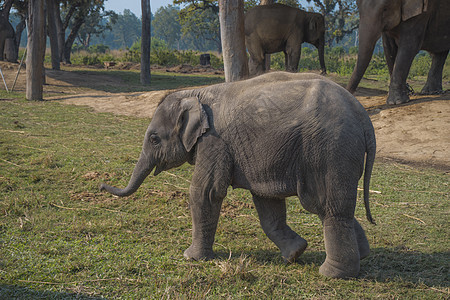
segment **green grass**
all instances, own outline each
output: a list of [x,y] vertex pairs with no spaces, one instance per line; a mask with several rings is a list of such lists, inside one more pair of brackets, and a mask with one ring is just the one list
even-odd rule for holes
[[202,298],[327,299],[449,299],[449,189],[448,172],[393,163],[376,162],[371,189],[382,193],[371,193],[372,213],[378,225],[370,225],[365,219],[363,204],[359,198],[356,214],[366,231],[372,250],[371,255],[362,262],[360,279],[340,280],[325,278],[318,274],[318,269],[325,257],[322,230],[319,219],[303,209],[296,198],[288,200],[288,219],[290,226],[308,240],[310,246],[297,264],[284,265],[276,246],[270,242],[261,229],[249,193],[241,190],[230,191],[224,203],[217,233],[215,248],[219,258],[208,262],[192,262],[183,259],[183,252],[190,244],[191,222],[187,201],[192,166],[186,165],[155,177],[150,176],[135,194],[126,198],[118,198],[98,191],[98,185],[103,181],[120,186],[126,185],[138,156],[148,120],[114,115],[93,113],[91,109],[50,102],[30,102],[20,99],[0,100],[0,299],[122,298],[127,299],[157,298],[194,299]]

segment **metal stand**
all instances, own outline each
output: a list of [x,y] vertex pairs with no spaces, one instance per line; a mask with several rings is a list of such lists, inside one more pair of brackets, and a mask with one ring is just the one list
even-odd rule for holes
[[19,66],[18,71],[15,78],[13,85],[11,89],[11,93],[14,89],[16,84],[21,68],[23,64],[24,59],[27,51],[27,48],[25,48],[21,61]]
[[7,92],[9,92],[5,79],[3,73],[1,69],[1,66],[0,68],[0,73],[3,80],[4,85]]

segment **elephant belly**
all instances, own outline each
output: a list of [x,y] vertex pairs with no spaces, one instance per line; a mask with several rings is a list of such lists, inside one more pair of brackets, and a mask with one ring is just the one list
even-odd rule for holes
[[283,198],[296,195],[296,180],[295,176],[290,176],[287,178],[276,178],[276,176],[267,176],[267,171],[260,172],[252,174],[246,174],[239,168],[235,166],[235,170],[233,176],[231,185],[233,189],[238,188],[249,190],[253,194],[266,197],[270,197]]

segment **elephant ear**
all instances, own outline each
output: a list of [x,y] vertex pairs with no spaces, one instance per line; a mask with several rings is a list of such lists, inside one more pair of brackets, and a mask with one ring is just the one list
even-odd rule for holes
[[313,18],[310,19],[309,26],[309,31],[311,32],[315,32],[317,30],[318,26],[318,19],[313,17]]
[[187,152],[190,152],[196,143],[199,138],[209,129],[208,117],[202,105],[197,97],[191,97],[182,99],[180,104],[181,108],[181,112],[179,120],[180,124],[179,125],[180,130],[179,131],[181,140]]
[[427,11],[428,4],[428,0],[402,0],[402,21],[405,21],[411,18],[421,14]]

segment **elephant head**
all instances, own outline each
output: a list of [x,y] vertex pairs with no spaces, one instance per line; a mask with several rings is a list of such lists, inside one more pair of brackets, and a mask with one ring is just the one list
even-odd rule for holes
[[312,13],[308,12],[306,15],[306,21],[307,25],[305,27],[305,42],[309,43],[313,45],[318,49],[320,66],[322,71],[322,75],[326,74],[326,70],[324,58],[325,34],[325,20],[322,14],[316,13]]
[[129,196],[137,190],[147,176],[155,169],[154,176],[165,170],[180,166],[187,161],[193,162],[193,150],[198,140],[209,128],[208,118],[204,109],[197,97],[190,97],[182,98],[175,96],[178,94],[172,94],[165,98],[158,107],[146,132],[141,153],[128,184],[124,189],[113,187],[103,183],[99,188],[118,196]]
[[357,3],[360,15],[359,34],[359,46],[357,63],[354,70],[351,78],[347,87],[348,90],[353,93],[356,89],[370,62],[376,42],[380,37],[382,32],[390,31],[401,23],[428,10],[428,0],[358,0]]

